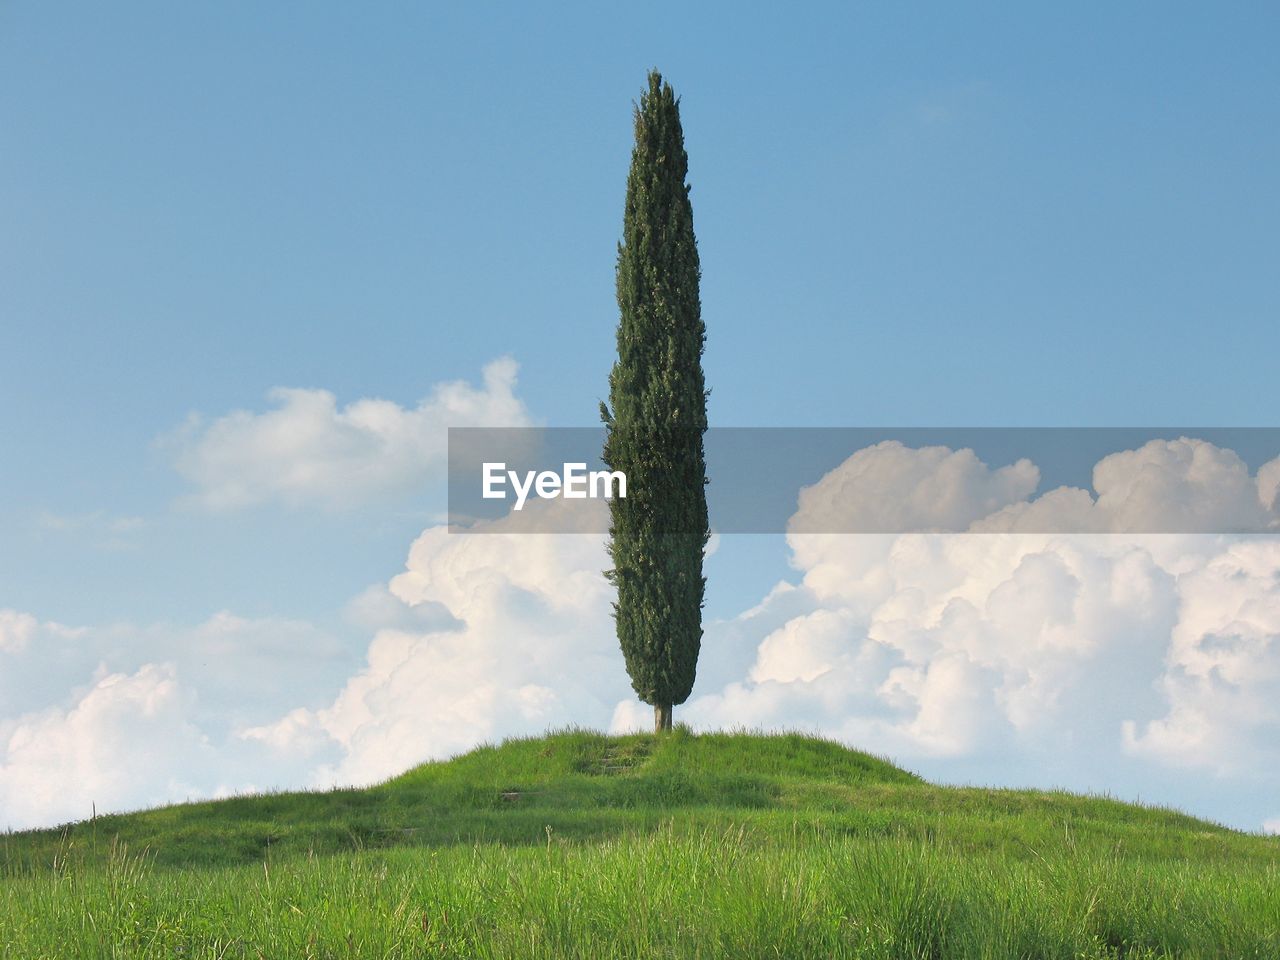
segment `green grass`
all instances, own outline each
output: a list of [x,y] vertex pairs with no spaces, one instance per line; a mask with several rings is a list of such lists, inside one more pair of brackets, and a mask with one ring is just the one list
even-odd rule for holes
[[939,788],[874,757],[804,736],[692,735],[679,729],[670,735],[613,737],[575,731],[485,747],[448,762],[427,764],[370,790],[266,795],[171,807],[5,837],[0,850],[0,958],[571,957],[1280,958],[1280,844],[1169,811],[1056,792]]

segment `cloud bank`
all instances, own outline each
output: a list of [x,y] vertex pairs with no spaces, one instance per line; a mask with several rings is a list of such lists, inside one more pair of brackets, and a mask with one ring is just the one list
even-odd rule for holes
[[[1280,543],[1266,536],[1133,534],[1125,527],[1154,509],[1193,510],[1214,523],[1268,509],[1274,461],[1252,476],[1230,451],[1181,440],[1106,458],[1095,471],[1096,492],[1034,494],[1034,464],[992,469],[960,451],[860,450],[800,502],[786,545],[795,574],[737,617],[708,624],[694,694],[677,716],[697,728],[780,727],[814,730],[948,781],[1070,787],[1180,805],[1256,829],[1279,820],[1280,720]],[[0,614],[0,693],[26,698],[24,708],[0,722],[0,808],[13,826],[85,815],[91,794],[101,808],[258,786],[368,783],[492,739],[573,723],[621,730],[650,725],[650,711],[632,697],[614,638],[603,537],[593,534],[546,535],[519,532],[564,501],[542,501],[497,522],[489,536],[464,536],[428,528],[411,546],[404,572],[352,600],[346,613],[367,640],[342,643],[303,624],[244,620],[224,614],[183,634],[188,655],[162,642],[163,629],[71,632],[13,611]],[[839,535],[810,533],[813,512],[837,510],[907,476],[931,491],[908,509],[1000,533]],[[1056,509],[1090,523],[1090,534],[1018,533],[1019,515]],[[309,661],[329,664],[310,678],[274,684],[272,676]],[[64,662],[60,680],[39,688],[39,665]],[[28,682],[13,670],[32,663]]]

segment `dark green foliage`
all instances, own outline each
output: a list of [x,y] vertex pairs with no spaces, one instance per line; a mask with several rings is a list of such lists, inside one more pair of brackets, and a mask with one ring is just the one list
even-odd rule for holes
[[655,70],[635,112],[635,143],[627,185],[623,232],[617,262],[618,358],[610,375],[610,402],[600,406],[607,433],[603,461],[627,475],[627,497],[611,500],[611,578],[619,591],[615,611],[618,635],[634,690],[642,700],[659,708],[658,727],[670,726],[670,706],[684,702],[692,691],[701,639],[701,613],[705,583],[701,565],[709,534],[703,435],[707,427],[706,392],[701,362],[705,339],[699,296],[700,265],[693,226],[679,103],[671,88]]

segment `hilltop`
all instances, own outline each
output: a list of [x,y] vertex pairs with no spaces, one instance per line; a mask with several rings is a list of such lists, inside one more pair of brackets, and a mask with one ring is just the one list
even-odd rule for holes
[[1077,842],[1123,843],[1131,852],[1185,855],[1232,851],[1239,855],[1271,857],[1272,843],[1170,810],[1057,792],[934,786],[880,758],[826,740],[799,734],[691,734],[680,728],[670,735],[609,736],[587,731],[568,731],[483,746],[450,760],[426,763],[382,784],[366,788],[243,796],[99,817],[53,829],[8,835],[0,861],[11,866],[51,861],[58,850],[92,856],[115,840],[170,866],[208,866],[402,846],[435,846],[488,842],[510,844],[546,843],[548,828],[561,840],[588,841],[650,831],[662,824],[693,831],[730,823],[747,823],[763,831],[821,830],[828,835],[920,837],[968,848],[1027,850],[1067,830]]

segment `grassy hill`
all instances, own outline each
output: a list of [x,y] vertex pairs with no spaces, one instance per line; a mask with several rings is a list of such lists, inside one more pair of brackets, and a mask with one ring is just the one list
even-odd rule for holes
[[0,957],[755,957],[1280,957],[1280,844],[1171,811],[1055,792],[937,787],[878,758],[799,735],[691,734],[679,729],[670,735],[610,737],[579,730],[485,747],[446,762],[426,764],[372,789],[253,796],[104,817],[55,830],[7,835],[1,852]]

